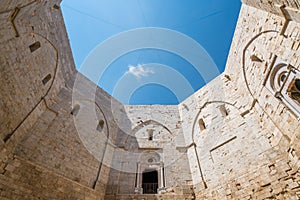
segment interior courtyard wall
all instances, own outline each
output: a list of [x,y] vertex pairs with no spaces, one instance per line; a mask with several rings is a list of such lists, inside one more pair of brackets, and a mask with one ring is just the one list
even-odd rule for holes
[[[113,99],[106,93],[82,75],[76,72],[62,15],[60,9],[60,1],[3,1],[1,5],[1,59],[1,154],[1,199],[32,199],[36,198],[47,199],[103,199],[104,197],[110,169],[110,164],[113,154],[113,149],[106,143],[114,143],[118,129],[111,109],[112,103],[115,109],[122,110],[123,106]],[[74,90],[73,86],[76,78],[83,91],[76,91],[85,98],[87,92],[96,92],[95,99],[80,99],[81,109],[77,112],[79,117],[88,104],[92,104],[99,118],[94,120],[105,120],[102,131],[97,130],[97,124],[90,124],[89,131],[98,137],[105,136],[103,140],[98,140],[94,146],[98,147],[99,154],[93,155],[80,135],[76,126],[76,116],[72,113],[74,108],[73,101]],[[126,116],[121,113],[124,122]]]
[[[298,145],[299,123],[298,118],[286,104],[267,89],[268,73],[272,67],[272,59],[277,58],[289,63],[297,69],[299,65],[299,55],[297,51],[299,42],[299,24],[291,21],[282,36],[282,31],[286,19],[248,6],[243,5],[229,55],[225,72],[213,81],[182,103],[179,108],[183,121],[183,128],[187,143],[191,143],[188,155],[191,163],[196,163],[198,158],[198,165],[191,167],[196,194],[198,198],[237,199],[248,198],[298,199],[298,184]],[[205,125],[203,130],[203,121]]]
[[[191,186],[191,176],[189,170],[189,164],[186,155],[186,150],[182,140],[183,138],[181,126],[181,122],[177,106],[141,105],[136,105],[132,106],[126,105],[125,110],[130,121],[129,128],[131,131],[124,135],[117,145],[120,152],[115,154],[113,168],[118,170],[113,170],[110,176],[108,195],[113,194],[133,194],[136,186],[136,172],[138,174],[137,163],[142,163],[145,157],[147,163],[148,157],[152,159],[151,154],[155,153],[159,155],[160,159],[158,161],[163,165],[164,171],[163,177],[164,181],[164,187],[173,190],[177,194],[192,193]],[[155,164],[151,159],[151,162],[145,165],[150,169]],[[149,131],[150,129],[153,138],[149,139]],[[139,171],[141,173],[148,168],[144,168]]]
[[[59,5],[60,1],[4,1],[0,5],[0,44],[1,48],[0,61],[1,82],[0,89],[0,120],[1,124],[0,131],[0,198],[8,199],[133,199],[136,183],[136,165],[145,154],[149,156],[155,151],[165,165],[165,189],[169,189],[164,196],[150,196],[154,199],[165,198],[173,199],[194,198],[192,192],[199,199],[299,199],[299,180],[300,128],[297,114],[289,102],[296,103],[287,94],[277,93],[270,88],[272,74],[277,64],[283,63],[298,74],[299,67],[300,27],[298,23],[299,6],[296,1],[259,1],[244,1],[230,51],[225,72],[177,106],[123,106],[81,74],[76,72],[68,39]],[[81,125],[77,118],[90,111],[97,113],[92,121]],[[74,92],[80,97],[78,102],[73,102],[74,80],[79,80],[79,89]],[[94,141],[85,140],[79,132],[78,127],[83,127],[84,136],[93,136]],[[148,129],[154,129],[153,140],[149,141]],[[85,96],[95,92],[95,100]],[[125,169],[133,169],[128,174]]]

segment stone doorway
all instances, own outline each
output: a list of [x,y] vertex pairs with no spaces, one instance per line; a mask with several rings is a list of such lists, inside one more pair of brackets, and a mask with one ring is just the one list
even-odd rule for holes
[[142,183],[143,193],[146,194],[157,194],[158,186],[158,172],[155,170],[147,170],[143,172],[142,177]]
[[160,156],[157,152],[153,151],[145,151],[140,157],[137,166],[135,186],[135,188],[134,192],[137,194],[161,194],[165,192],[164,168],[164,164],[161,160]]

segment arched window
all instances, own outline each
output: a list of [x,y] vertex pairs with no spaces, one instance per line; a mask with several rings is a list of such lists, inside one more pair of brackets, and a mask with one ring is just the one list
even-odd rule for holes
[[97,130],[101,132],[103,130],[104,126],[104,121],[103,120],[99,120],[97,127]]
[[201,117],[201,119],[199,119],[199,122],[198,120],[200,131],[207,129],[206,128],[206,126],[204,121]]
[[149,141],[153,141],[153,134],[154,130],[152,129],[147,129],[148,135],[148,139]]
[[228,116],[228,112],[224,104],[219,107],[222,117],[223,116],[224,117]]

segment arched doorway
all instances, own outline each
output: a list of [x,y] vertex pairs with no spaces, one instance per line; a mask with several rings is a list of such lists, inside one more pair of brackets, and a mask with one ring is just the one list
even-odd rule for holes
[[146,194],[157,194],[158,186],[158,171],[154,170],[145,170],[142,175],[142,183],[143,193]]
[[148,150],[144,152],[141,155],[137,164],[136,180],[135,185],[135,193],[142,194],[155,194],[160,193],[160,194],[165,192],[164,168],[164,163],[162,162],[160,154],[154,151]]

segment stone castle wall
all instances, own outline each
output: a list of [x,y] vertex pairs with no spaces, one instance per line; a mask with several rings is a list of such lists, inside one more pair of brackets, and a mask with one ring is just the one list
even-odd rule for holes
[[[59,5],[61,1],[3,1],[0,14],[1,20],[1,53],[0,57],[1,65],[1,88],[0,113],[1,129],[0,133],[1,143],[0,169],[1,173],[1,199],[103,199],[110,168],[108,167],[113,153],[106,145],[107,141],[113,141],[117,132],[117,126],[114,122],[110,107],[112,102],[116,103],[116,108],[120,105],[102,90],[98,88],[98,93],[93,100],[82,98],[81,107],[76,115],[72,113],[74,105],[72,105],[73,86],[75,78],[79,79],[82,87],[86,87],[85,92],[95,85],[75,71],[72,55]],[[107,140],[98,140],[95,145],[100,149],[99,154],[92,155],[91,150],[87,149],[75,126],[76,119],[89,105],[93,105],[99,119],[104,121],[103,130],[97,130],[97,125],[91,126],[89,130],[82,130],[92,133],[106,136]],[[78,91],[78,95],[85,95]]]
[[[290,92],[297,87],[296,80],[300,79],[299,70],[300,27],[298,23],[299,4],[295,1],[266,2],[244,1],[229,55],[225,72],[177,106],[142,105],[138,106],[122,105],[75,70],[72,56],[58,1],[3,1],[0,7],[0,44],[1,48],[0,61],[0,123],[0,199],[136,199],[140,198],[157,199],[226,199],[300,199],[299,172],[300,141],[299,108],[299,99]],[[158,170],[159,176],[158,184],[167,190],[164,194],[145,196],[140,195],[141,181],[139,174],[148,169]]]
[[179,105],[180,110],[183,120],[183,128],[187,143],[195,143],[194,148],[189,149],[188,154],[190,163],[198,163],[198,165],[190,165],[194,183],[196,187],[195,191],[198,198],[210,199],[299,199],[299,190],[299,166],[297,153],[299,150],[298,146],[299,122],[294,112],[269,89],[270,76],[273,66],[277,63],[286,62],[299,70],[299,54],[298,50],[299,38],[299,25],[292,21],[284,32],[282,32],[285,22],[284,18],[247,6],[243,5],[232,44],[225,72]]
[[[159,163],[163,164],[164,172],[164,182],[165,187],[173,189],[176,194],[192,193],[191,186],[191,175],[189,169],[189,164],[187,159],[186,152],[182,135],[181,122],[177,106],[166,106],[148,105],[140,106],[125,106],[125,111],[131,123],[130,132],[124,135],[117,144],[118,148],[118,152],[115,154],[114,163],[111,168],[116,169],[110,175],[107,191],[107,195],[116,194],[132,194],[135,188],[138,184],[136,182],[136,175],[139,169],[141,174],[146,169],[151,169],[151,165],[156,168],[155,163]],[[147,163],[149,159],[154,159],[149,163],[149,167],[137,167],[137,163]],[[151,133],[153,138],[149,141],[148,134],[149,130],[154,130]]]

